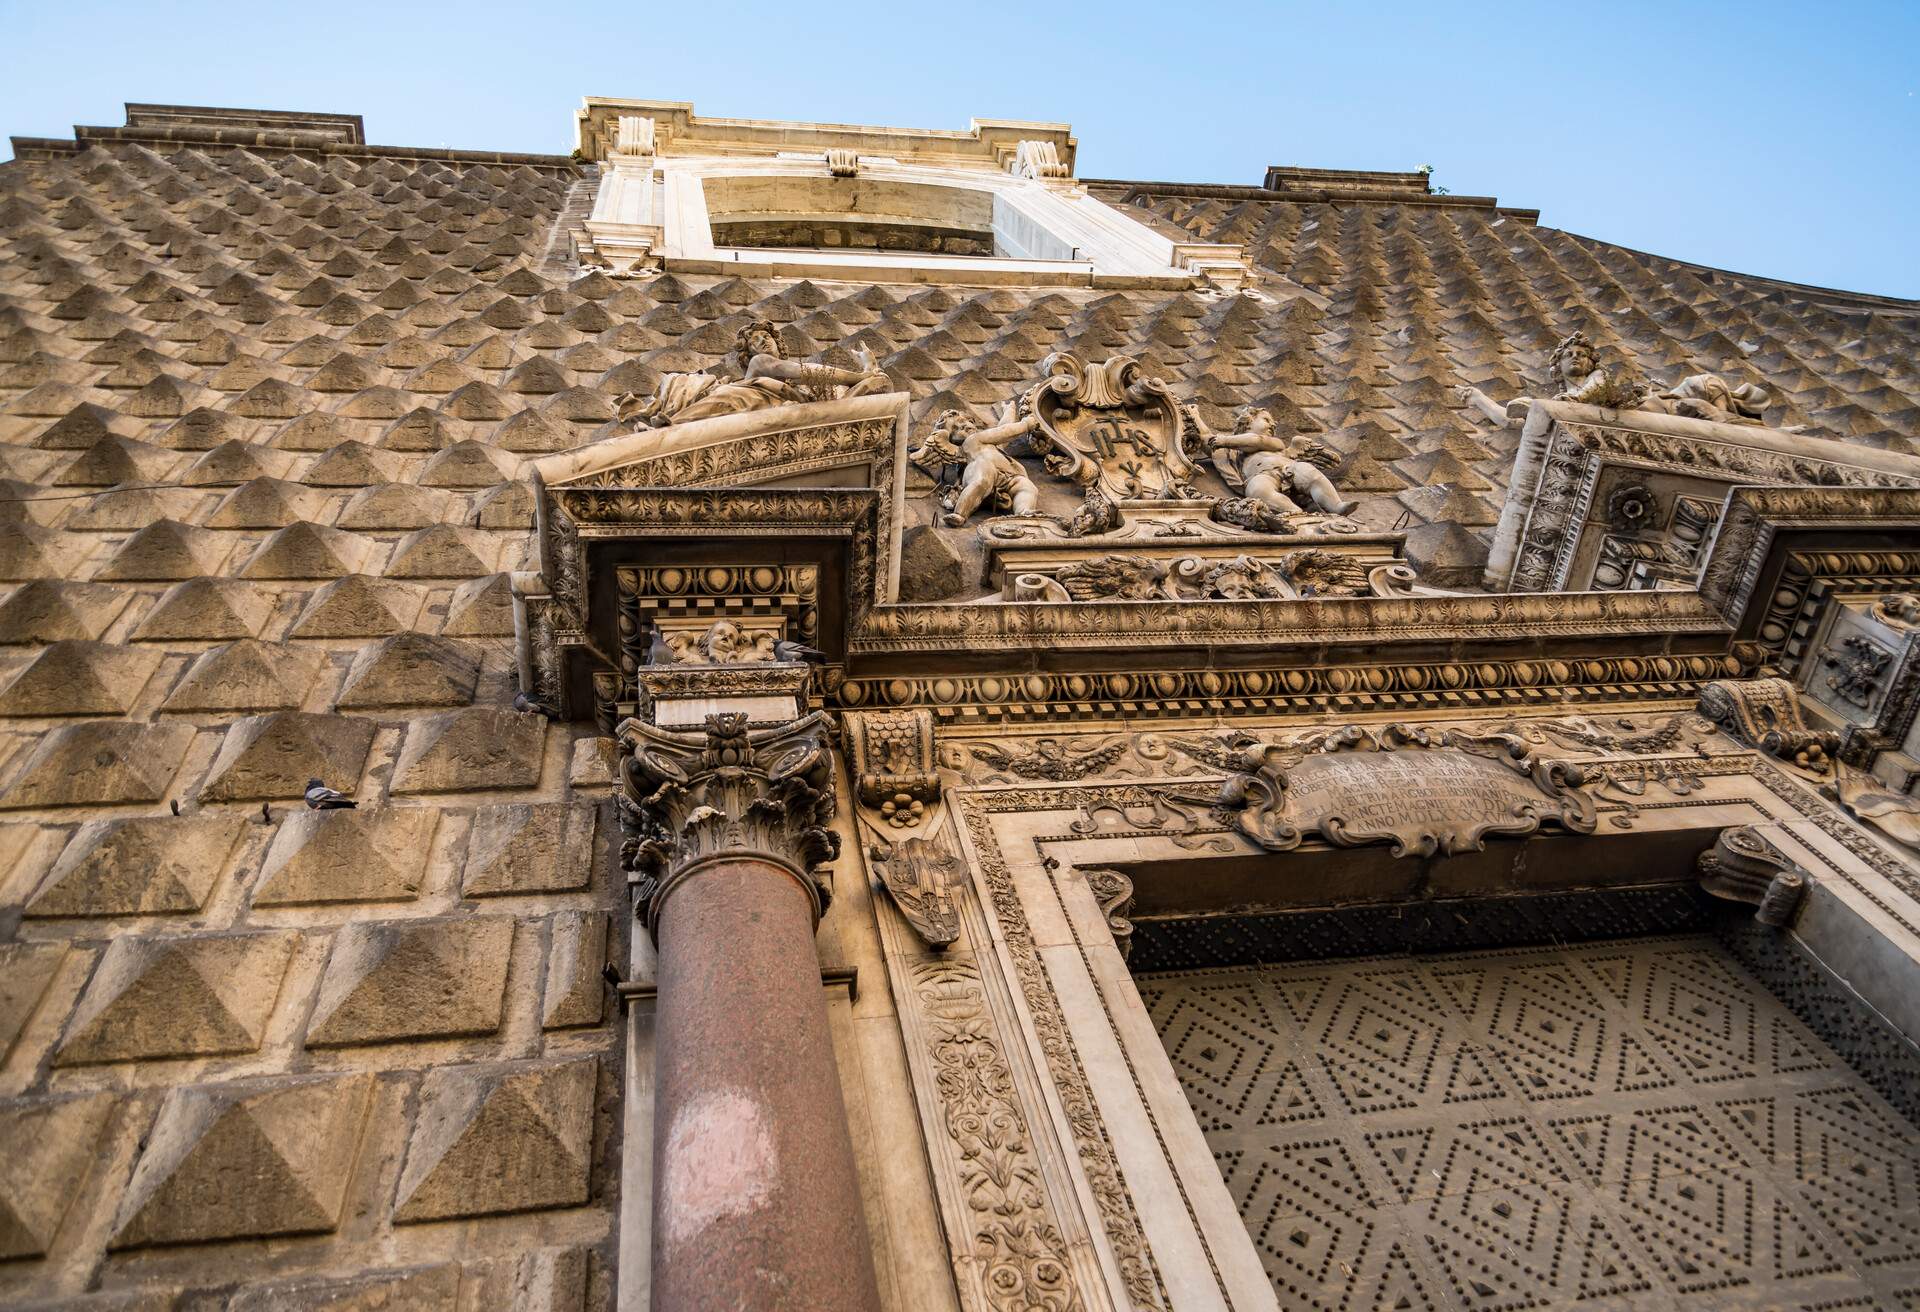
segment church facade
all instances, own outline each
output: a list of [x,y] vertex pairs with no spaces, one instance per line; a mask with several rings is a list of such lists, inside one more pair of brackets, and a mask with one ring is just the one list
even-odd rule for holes
[[14,138],[0,201],[0,1305],[80,1309],[960,1310],[1914,1308],[1920,1297],[1920,304],[1690,266],[1549,228],[1535,211],[1432,190],[1425,174],[1272,167],[1247,187],[1082,177],[1068,126],[993,119],[943,131],[712,118],[685,104],[589,97],[567,156],[369,146],[357,116],[143,104],[67,140]]

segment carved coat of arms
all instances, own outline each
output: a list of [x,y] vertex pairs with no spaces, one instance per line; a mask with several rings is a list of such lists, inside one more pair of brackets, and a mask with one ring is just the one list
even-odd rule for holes
[[1182,411],[1163,381],[1143,375],[1137,360],[1123,355],[1089,366],[1070,354],[1054,353],[1041,362],[1047,377],[1028,394],[1027,401],[1051,447],[1045,458],[1052,472],[1097,490],[1113,501],[1191,498],[1196,495],[1191,483],[1196,469],[1184,450]]

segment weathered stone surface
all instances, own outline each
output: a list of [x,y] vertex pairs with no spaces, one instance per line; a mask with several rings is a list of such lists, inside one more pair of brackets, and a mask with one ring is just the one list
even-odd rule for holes
[[969,570],[966,563],[947,539],[930,527],[922,525],[908,529],[901,540],[901,600],[907,602],[940,600],[961,593],[968,581]]
[[217,573],[232,544],[228,535],[191,526],[166,518],[148,525],[127,539],[96,575],[96,579],[136,580],[176,580]]
[[468,644],[428,634],[402,632],[360,649],[349,670],[337,702],[338,707],[358,709],[392,706],[434,706],[463,705],[472,700],[481,662],[479,650]]
[[355,1277],[347,1280],[305,1279],[265,1283],[238,1291],[223,1312],[456,1312],[462,1282],[460,1267],[447,1265]]
[[268,643],[249,638],[201,653],[165,700],[161,709],[177,712],[192,711],[209,712],[277,709],[299,707],[325,658],[314,648],[284,643]]
[[499,637],[510,635],[513,631],[511,591],[508,574],[500,573],[467,581],[454,591],[441,632],[448,636]]
[[617,762],[617,745],[614,739],[597,735],[575,739],[569,765],[568,787],[578,791],[600,791],[611,787]]
[[195,912],[203,906],[246,822],[238,816],[201,814],[184,817],[142,817],[88,822],[74,834],[24,913],[30,917],[137,915]]
[[413,899],[424,876],[438,812],[429,808],[380,807],[292,812],[282,824],[265,859],[253,904],[264,905]]
[[537,714],[473,707],[415,720],[410,727],[392,778],[394,793],[448,792],[537,786],[540,777],[547,721]]
[[211,769],[202,796],[218,800],[301,798],[308,779],[317,776],[343,791],[350,791],[358,780],[376,730],[371,722],[347,717],[284,711],[241,719],[229,729]]
[[293,948],[294,933],[277,931],[164,938],[120,938],[108,946],[70,1022],[54,1060],[63,1065],[250,1052],[259,1047]]
[[0,808],[44,807],[87,804],[152,802],[161,798],[195,734],[185,725],[147,725],[112,720],[59,727],[45,735],[0,801]]
[[0,644],[47,643],[70,639],[97,640],[125,605],[128,597],[126,590],[99,585],[38,579],[17,586],[0,605]]
[[247,1082],[173,1090],[162,1108],[123,1199],[111,1245],[117,1247],[331,1231],[337,1226],[374,1077],[359,1074],[342,1077]]
[[129,711],[160,660],[160,654],[152,649],[80,640],[64,640],[46,647],[0,690],[0,716],[122,715]]
[[586,803],[522,803],[476,809],[463,880],[463,893],[469,897],[565,891],[586,887],[591,877],[597,807]]
[[111,1094],[98,1093],[63,1099],[0,1102],[0,1197],[0,1259],[37,1256],[46,1252],[94,1159],[94,1148],[115,1101]]
[[34,1011],[67,950],[63,943],[14,943],[0,946],[0,1062],[4,1060]]
[[552,1028],[598,1024],[604,1015],[606,984],[601,972],[607,960],[608,917],[604,912],[571,910],[557,913],[552,920],[542,1018],[543,1027]]
[[436,1069],[427,1075],[399,1189],[395,1221],[406,1222],[580,1205],[588,1200],[597,1058],[579,1060]]
[[411,627],[425,599],[425,590],[419,586],[395,582],[361,574],[349,574],[314,591],[292,627],[291,637],[309,638],[378,637]]
[[358,534],[301,520],[277,531],[260,544],[237,572],[240,577],[260,579],[328,579],[355,573],[361,569],[374,551],[373,541]]
[[351,923],[338,931],[307,1037],[308,1046],[328,1046],[493,1032],[501,1022],[504,990],[515,925],[509,917],[468,917],[454,919]]
[[482,531],[453,525],[441,524],[415,531],[398,543],[385,573],[394,578],[454,578],[465,580],[492,572],[497,549],[490,535]]
[[186,640],[219,641],[256,637],[272,609],[271,601],[257,585],[237,580],[201,577],[183,580],[168,589],[135,628],[132,637],[142,641]]

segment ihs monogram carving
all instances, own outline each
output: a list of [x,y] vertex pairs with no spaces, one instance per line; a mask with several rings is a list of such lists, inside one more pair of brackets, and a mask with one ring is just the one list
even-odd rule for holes
[[736,856],[768,862],[789,872],[809,896],[816,923],[830,901],[830,875],[821,868],[839,853],[839,836],[829,826],[835,812],[831,723],[821,712],[769,728],[750,729],[744,713],[709,714],[703,731],[675,731],[630,718],[621,725],[620,809],[625,834],[620,857],[631,882],[637,912],[650,931],[656,929],[664,904],[678,885],[715,857]]
[[[1537,757],[1518,734],[1467,734],[1398,724],[1317,731],[1269,744],[1241,733],[1224,742],[1173,739],[1172,746],[1231,772],[1212,801],[1244,836],[1270,851],[1291,850],[1312,833],[1339,847],[1390,842],[1395,856],[1449,854],[1480,849],[1488,834],[1525,835],[1550,823],[1577,833],[1592,833],[1597,822],[1594,801],[1580,789],[1589,777],[1579,764]],[[1184,788],[1179,795],[1196,801],[1202,795]]]
[[1164,381],[1144,375],[1137,361],[1124,355],[1090,366],[1069,353],[1054,353],[1040,363],[1046,378],[1026,398],[1039,429],[1053,444],[1045,459],[1053,472],[1100,492],[1113,501],[1193,498],[1194,466],[1185,449],[1182,412]]

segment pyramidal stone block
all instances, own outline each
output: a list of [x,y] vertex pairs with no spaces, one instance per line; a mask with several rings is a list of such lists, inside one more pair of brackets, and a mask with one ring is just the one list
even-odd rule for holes
[[62,640],[45,648],[0,691],[0,716],[124,715],[130,710],[162,656],[151,649],[80,640]]
[[442,1067],[429,1072],[422,1085],[420,1108],[399,1187],[395,1220],[403,1223],[582,1205],[589,1195],[597,1058],[484,1067]]
[[43,736],[5,794],[0,796],[0,808],[46,807],[91,804],[152,802],[162,797],[196,732],[186,725],[153,725],[119,721],[100,721],[59,727]]
[[273,608],[258,586],[244,581],[202,577],[184,580],[170,587],[135,628],[132,636],[139,641],[221,641],[256,637]]
[[116,1218],[113,1248],[333,1231],[338,1226],[374,1078],[369,1074],[335,1078],[311,1078],[174,1089],[161,1109]]
[[490,708],[472,707],[413,721],[394,772],[393,790],[397,793],[433,793],[537,786],[541,772],[547,723],[543,716]]
[[412,899],[417,896],[426,867],[438,811],[424,806],[295,811],[282,823],[265,860],[253,904],[268,905]]
[[474,897],[568,891],[586,887],[591,877],[597,807],[573,803],[525,803],[477,808],[463,878],[463,894]]
[[470,643],[424,634],[404,631],[362,648],[349,668],[337,705],[342,708],[375,708],[393,706],[463,706],[472,700],[480,668],[480,651]]
[[326,584],[311,595],[292,627],[291,636],[305,638],[377,637],[410,628],[420,612],[426,593],[419,585],[400,583],[361,574],[351,574]]
[[163,703],[163,710],[177,712],[210,712],[276,709],[298,707],[325,657],[313,648],[246,638],[200,654]]
[[548,1029],[599,1024],[604,1012],[606,984],[601,974],[607,960],[608,916],[602,911],[567,910],[557,913],[552,920],[541,1025]]
[[201,795],[214,800],[287,799],[302,797],[309,778],[319,777],[343,791],[350,791],[360,778],[376,730],[370,721],[341,716],[284,711],[242,719],[229,728]]
[[55,1059],[57,1066],[253,1052],[259,1048],[297,936],[289,931],[165,938],[120,938],[109,944],[71,1021]]
[[186,817],[142,817],[88,822],[75,833],[24,912],[29,917],[98,916],[192,913],[201,909],[246,823],[240,817],[204,814]]
[[0,1155],[0,1260],[38,1256],[48,1251],[62,1220],[94,1160],[94,1149],[116,1099],[110,1094],[99,1093],[49,1101],[0,1102],[0,1143],[7,1147]]
[[472,916],[456,919],[350,923],[338,931],[308,1034],[308,1046],[334,1046],[494,1032],[501,1024],[506,978],[515,925],[510,917]]
[[504,637],[513,634],[512,598],[508,574],[500,573],[466,581],[456,589],[449,603],[447,617],[441,629],[443,635],[475,637]]
[[126,591],[101,585],[37,579],[17,587],[0,606],[0,644],[49,643],[69,639],[98,639],[127,602]]
[[[299,1279],[251,1285],[237,1291],[224,1306],[224,1312],[334,1312],[458,1312],[463,1273],[458,1265],[450,1264],[351,1277],[347,1279]],[[483,1300],[478,1306],[505,1306],[509,1304],[489,1304]],[[519,1302],[510,1304],[518,1312]]]

